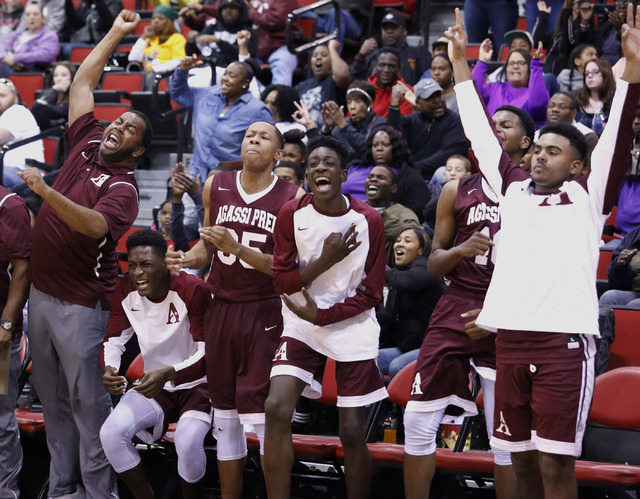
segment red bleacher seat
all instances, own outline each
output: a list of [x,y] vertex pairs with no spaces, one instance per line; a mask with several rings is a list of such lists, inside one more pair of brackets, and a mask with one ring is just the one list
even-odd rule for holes
[[640,366],[640,310],[629,309],[622,307],[613,307],[615,319],[615,338],[613,342],[610,346],[609,361],[607,367],[607,371],[611,371],[618,368],[630,366]]
[[105,90],[122,90],[129,93],[138,91],[142,91],[143,87],[144,74],[140,72],[134,72],[130,73],[126,72],[114,72],[112,73],[106,73],[103,78],[102,89]]
[[71,49],[70,62],[76,64],[80,64],[83,62],[93,49],[92,47],[75,47]]
[[[589,419],[597,423],[612,427],[626,429],[640,429],[640,367],[619,367],[603,374],[596,378],[595,386],[591,409],[589,415]],[[640,327],[640,310],[634,315],[636,330]],[[616,340],[617,342],[618,325],[616,321]],[[635,345],[636,352],[639,349]]]
[[130,105],[121,103],[96,103],[94,109],[94,114],[96,118],[100,121],[106,122],[110,123],[116,119],[124,113],[130,111],[131,107]]
[[151,24],[151,20],[142,20],[136,28],[134,32],[134,35],[138,35],[138,36],[142,35],[145,27]]
[[19,93],[22,101],[26,107],[31,108],[35,102],[35,92],[43,89],[44,81],[44,77],[42,73],[20,73],[9,76],[9,79],[12,81]]
[[528,31],[526,17],[519,17],[515,29],[524,31]]
[[475,60],[479,59],[480,45],[481,44],[476,44],[468,43],[466,49],[466,58],[469,59],[475,59]]
[[607,270],[611,262],[611,258],[613,250],[606,248],[601,248],[600,251],[598,264],[597,269],[596,278],[599,280],[603,280],[608,281]]

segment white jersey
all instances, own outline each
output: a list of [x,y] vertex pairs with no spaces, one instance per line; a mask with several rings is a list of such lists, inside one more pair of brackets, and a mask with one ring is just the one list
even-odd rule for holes
[[483,174],[495,192],[499,194],[502,228],[495,268],[482,311],[477,320],[480,326],[493,330],[498,329],[571,333],[598,334],[598,301],[595,287],[600,237],[607,214],[616,198],[620,181],[624,176],[631,137],[631,124],[637,103],[640,86],[619,81],[607,126],[592,154],[592,171],[590,175],[566,182],[554,194],[534,194],[534,183],[528,174],[513,164],[502,150],[498,139],[488,122],[489,118],[471,80],[455,86],[462,122]]
[[[172,365],[177,372],[197,365],[204,357],[204,338],[202,326],[205,311],[211,298],[210,293],[202,280],[184,271],[177,276],[171,275],[168,294],[162,302],[156,303],[138,293],[128,273],[119,280],[116,286],[106,337],[103,347],[104,357],[104,365],[119,369],[121,356],[129,339],[136,334],[144,362],[145,374]],[[207,381],[206,376],[194,381],[175,386],[169,381],[163,388],[168,391],[191,388]]]

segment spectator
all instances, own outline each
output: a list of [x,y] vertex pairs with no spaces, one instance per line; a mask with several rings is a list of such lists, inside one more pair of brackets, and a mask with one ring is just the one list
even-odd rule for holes
[[640,224],[640,105],[637,105],[635,113],[635,117],[632,126],[634,136],[628,162],[627,174],[619,193],[617,205],[616,226],[617,230],[622,234],[626,234]]
[[177,13],[172,7],[161,5],[154,9],[151,24],[146,26],[141,37],[136,41],[129,54],[129,61],[141,62],[143,71],[159,73],[173,71],[185,56],[185,50],[186,40],[182,34],[177,33],[174,22],[177,18]]
[[494,43],[497,47],[501,42],[506,32],[515,28],[517,23],[518,13],[518,5],[516,0],[466,0],[464,7],[465,24],[469,31],[469,43],[480,43],[487,37],[489,28],[491,28]]
[[[467,177],[471,175],[471,164],[468,158],[459,154],[455,154],[448,158],[445,164],[445,168],[443,173],[444,183],[454,180],[459,180]],[[437,205],[442,188],[443,183],[436,192],[431,192],[432,197],[425,206],[423,211],[425,227],[425,231],[429,234],[433,235],[435,229]]]
[[488,68],[487,63],[491,58],[493,51],[490,46],[490,42],[487,38],[482,44],[480,50],[479,60],[473,70],[473,77],[487,106],[489,113],[493,114],[498,107],[507,104],[518,107],[529,113],[538,127],[545,123],[546,115],[546,110],[549,99],[549,94],[545,86],[540,58],[542,54],[541,43],[532,57],[528,51],[519,49],[510,52],[497,82],[485,84],[484,79]]
[[397,175],[398,189],[392,197],[392,201],[400,203],[413,211],[420,219],[423,208],[429,197],[428,190],[419,172],[415,169],[409,148],[401,133],[393,127],[385,125],[376,130],[374,129],[367,140],[365,153],[361,161],[353,163],[348,169],[348,177],[342,186],[343,193],[348,194],[357,199],[366,200],[365,181],[374,167],[380,165],[386,165],[391,167]]
[[[400,73],[405,82],[411,85],[415,85],[425,71],[429,68],[431,61],[431,55],[426,47],[415,47],[407,44],[406,39],[407,34],[406,23],[406,15],[394,12],[389,12],[381,20],[381,36],[383,47],[394,47],[400,55]],[[378,53],[376,39],[372,37],[364,41],[351,66],[352,77],[359,79],[365,79],[372,75],[376,69],[376,64]]]
[[69,90],[76,72],[76,66],[67,61],[62,61],[54,64],[52,79],[53,83],[52,87],[37,99],[36,103],[32,106],[31,111],[39,127],[43,131],[55,126],[63,124],[66,125],[68,120],[69,100]]
[[376,60],[375,73],[366,80],[375,87],[376,92],[376,96],[371,107],[378,115],[386,118],[388,113],[388,109],[391,99],[392,88],[398,83],[405,85],[407,89],[411,91],[405,94],[405,98],[399,105],[402,114],[404,115],[412,113],[412,102],[413,88],[405,83],[404,79],[400,76],[401,62],[401,58],[399,53],[396,49],[389,47],[383,47],[378,53]]
[[623,56],[621,48],[621,43],[620,39],[622,27],[626,19],[627,2],[624,0],[615,0],[614,5],[614,10],[608,13],[608,17],[606,21],[598,25],[595,44],[600,58],[606,60],[612,66]]
[[173,241],[171,239],[170,229],[171,213],[171,200],[166,200],[153,210],[155,214],[155,220],[152,226],[153,229],[162,235],[168,245],[175,246]]
[[[170,235],[176,251],[188,251],[190,247],[190,242],[199,240],[199,234],[198,230],[202,225],[204,214],[204,208],[202,198],[202,186],[199,174],[195,179],[187,175],[183,163],[179,163],[172,169],[171,180],[172,198],[170,224]],[[183,204],[185,200],[189,202]]]
[[29,283],[27,279],[27,272],[31,250],[31,233],[30,216],[25,205],[18,196],[0,185],[0,265],[2,269],[0,276],[0,355],[9,361],[9,368],[3,372],[4,381],[7,391],[0,396],[0,456],[0,488],[7,497],[20,497],[18,479],[22,465],[22,448],[20,442],[20,433],[15,414],[16,403],[19,395],[19,376],[21,364],[21,344],[23,324],[23,311],[29,292]]
[[283,133],[284,141],[283,156],[281,161],[287,161],[292,162],[302,167],[304,171],[306,164],[306,147],[305,143],[306,137],[304,133],[299,130],[290,130],[284,134]]
[[2,43],[8,34],[9,34],[17,29],[23,16],[24,8],[21,0],[5,0],[2,6],[2,9],[0,21],[0,43]]
[[0,53],[2,76],[6,77],[15,72],[41,70],[46,69],[56,58],[59,52],[59,43],[57,35],[45,25],[45,20],[40,5],[36,3],[30,3],[25,8],[23,18],[25,24],[24,28],[20,28],[8,35],[0,46]]
[[614,250],[611,257],[611,263],[607,270],[608,280],[608,290],[603,293],[599,300],[599,306],[608,308],[619,305],[640,309],[640,255],[638,251],[640,247],[640,226],[637,226],[628,233]]
[[262,61],[270,64],[272,79],[271,83],[276,84],[291,85],[294,71],[298,63],[297,57],[289,52],[285,42],[285,30],[287,15],[299,7],[298,0],[257,0],[248,4],[250,21],[257,26],[256,33],[258,40],[258,56]]
[[349,117],[345,117],[344,108],[332,101],[323,103],[322,110],[324,120],[323,133],[332,135],[343,142],[349,152],[350,160],[361,157],[365,153],[366,142],[372,130],[385,122],[384,118],[377,116],[371,107],[376,95],[375,87],[366,81],[354,81],[347,90],[346,100]]
[[59,37],[63,30],[66,18],[65,7],[65,0],[30,0],[40,6],[41,6],[42,13],[46,20],[46,26]]
[[117,17],[111,30],[82,63],[70,91],[69,128],[67,133],[71,146],[70,154],[52,187],[47,186],[36,168],[25,169],[20,175],[31,189],[45,200],[36,222],[28,277],[31,282],[29,314],[29,330],[33,360],[32,380],[42,403],[48,447],[51,455],[48,496],[57,497],[76,493],[96,499],[117,497],[116,480],[99,440],[99,430],[111,410],[111,402],[103,386],[99,366],[99,353],[106,331],[107,316],[117,278],[118,262],[115,248],[119,239],[131,226],[137,215],[139,195],[133,172],[137,158],[144,154],[152,139],[152,130],[147,117],[138,112],[126,112],[103,130],[94,114],[93,92],[99,83],[107,60],[124,36],[134,32],[140,21],[139,14],[124,10]]
[[454,89],[453,68],[447,54],[442,52],[433,56],[431,64],[431,76],[426,78],[431,78],[442,87],[442,96],[444,97],[447,109],[454,112],[458,112],[457,102]]
[[74,47],[86,47],[95,45],[104,37],[109,30],[114,20],[123,8],[122,0],[82,0],[76,8],[73,0],[65,0],[65,7],[66,22],[60,37],[62,57],[67,60],[71,58],[71,52]]
[[276,166],[274,170],[274,174],[285,181],[293,183],[299,187],[303,188],[304,184],[304,171],[301,166],[295,163],[288,161],[279,161]]
[[540,25],[538,28],[545,31],[552,31],[558,24],[564,2],[563,0],[549,0],[548,3],[543,1],[545,5],[541,5],[541,1],[537,0],[526,0],[525,3],[527,30],[532,33],[538,24]]
[[339,43],[332,39],[327,46],[323,45],[318,46],[313,50],[310,60],[310,66],[313,77],[305,80],[295,87],[299,93],[302,101],[304,101],[314,122],[319,125],[323,124],[321,109],[324,102],[333,101],[341,105],[345,104],[346,89],[352,81],[348,66],[338,53]]
[[403,85],[396,85],[393,90],[392,99],[389,108],[388,124],[400,130],[408,143],[412,153],[416,167],[426,181],[431,179],[437,168],[444,165],[448,157],[454,154],[467,154],[468,146],[462,127],[459,116],[456,112],[448,110],[440,85],[432,79],[424,79],[419,82],[414,90],[416,97],[416,112],[408,116],[401,117],[398,108],[398,103],[402,98],[405,91]]
[[397,192],[398,186],[397,177],[393,169],[386,165],[378,165],[373,168],[366,179],[364,185],[368,204],[380,212],[384,223],[387,266],[391,267],[395,265],[394,252],[394,245],[401,231],[409,227],[420,228],[419,220],[415,213],[401,204],[392,202],[391,197]]
[[247,63],[234,62],[227,66],[219,86],[199,88],[189,87],[187,80],[189,70],[197,66],[201,62],[192,57],[185,57],[171,79],[170,87],[172,98],[181,105],[193,109],[194,137],[194,152],[191,165],[194,174],[206,179],[209,170],[217,166],[225,168],[238,166],[240,159],[240,148],[243,136],[248,126],[255,121],[265,121],[272,123],[271,115],[266,106],[247,91],[254,72]]
[[615,84],[609,62],[603,59],[595,59],[588,62],[585,66],[583,78],[584,82],[583,87],[578,90],[577,95],[578,111],[576,120],[590,128],[599,136],[601,135],[607,122],[615,88]]
[[296,107],[294,103],[300,101],[300,96],[297,90],[292,87],[284,85],[268,85],[261,94],[261,98],[271,113],[274,123],[281,133],[285,134],[288,130],[295,129],[305,132],[305,127],[293,121],[293,115],[296,111]]
[[404,367],[418,358],[419,350],[428,327],[430,318],[436,304],[444,292],[445,286],[442,279],[433,277],[427,269],[428,256],[432,248],[428,235],[419,228],[411,227],[402,230],[393,245],[394,267],[386,270],[386,284],[389,289],[384,310],[377,315],[381,327],[379,355],[377,361],[383,374],[388,374],[391,379]]
[[[437,38],[432,42],[432,55],[434,56],[441,53],[447,54],[448,40],[445,36],[441,36]],[[424,76],[424,74],[422,78],[431,76]]]
[[582,88],[584,81],[584,72],[587,62],[591,61],[597,58],[597,51],[593,45],[584,44],[576,47],[572,52],[569,58],[569,67],[562,70],[558,75],[557,80],[560,90],[567,92],[572,92]]
[[229,0],[210,4],[203,4],[196,2],[190,2],[180,12],[180,16],[184,18],[185,25],[192,29],[187,36],[186,55],[201,55],[213,66],[224,68],[233,61],[240,60],[239,55],[238,36],[241,31],[246,30],[251,34],[248,47],[249,56],[253,57],[257,56],[258,39],[249,22],[247,3],[241,0]]
[[[13,83],[7,79],[0,79],[0,146],[9,145],[41,133],[36,121],[28,109],[19,104],[19,95]],[[30,158],[44,163],[44,154],[43,143],[41,139],[9,151],[4,155],[3,166],[2,185],[8,188],[23,182],[17,174],[26,167],[26,159]]]

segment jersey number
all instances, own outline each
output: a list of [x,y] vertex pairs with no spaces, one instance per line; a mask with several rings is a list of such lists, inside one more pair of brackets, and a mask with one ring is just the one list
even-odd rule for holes
[[[496,255],[496,251],[494,251],[495,246],[498,242],[499,235],[500,229],[494,235],[492,241],[494,242],[494,246],[490,246],[485,253],[481,255],[477,255],[474,260],[475,264],[484,266],[488,265],[489,259],[495,266]],[[490,231],[489,227],[485,227],[479,232],[491,238]]]
[[[240,244],[260,253],[263,252],[258,248],[251,246],[251,242],[265,243],[268,235],[262,234],[250,232],[243,232],[241,240],[235,230],[231,229],[227,229],[236,242],[240,242]],[[220,249],[217,254],[220,261],[227,265],[233,265],[238,259],[236,255],[223,253]],[[239,260],[242,266],[248,269],[253,269],[255,268],[242,260]]]

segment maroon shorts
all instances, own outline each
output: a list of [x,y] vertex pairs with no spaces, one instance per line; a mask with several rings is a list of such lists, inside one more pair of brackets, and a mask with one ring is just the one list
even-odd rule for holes
[[407,410],[418,412],[430,412],[443,409],[449,414],[455,415],[466,414],[477,414],[477,409],[469,388],[469,373],[472,361],[481,376],[495,380],[495,333],[475,341],[466,336],[464,325],[473,320],[473,317],[461,317],[461,314],[471,310],[482,308],[484,297],[474,294],[461,294],[448,292],[439,301],[430,320],[430,324],[422,344],[416,366],[413,384]]
[[579,456],[581,452],[581,444],[591,403],[595,379],[594,357],[584,360],[535,364],[498,363],[495,397],[494,431],[491,446],[512,452],[535,450],[553,454]]
[[[362,407],[386,398],[387,394],[380,372],[374,359],[346,362],[336,362],[337,407]],[[303,342],[289,337],[282,337],[275,356],[270,376],[289,375],[305,381],[308,386],[302,394],[310,398],[319,398],[322,394],[322,381],[327,357],[313,349]]]
[[214,299],[209,306],[204,318],[205,338],[205,357],[208,382],[212,405],[217,410],[237,410],[243,423],[264,423],[264,403],[268,394],[270,369],[273,356],[278,345],[283,328],[280,297],[267,300],[252,302],[230,302]]
[[189,411],[198,411],[210,416],[211,412],[211,405],[206,385],[204,383],[191,388],[172,391],[162,390],[154,399],[160,406],[164,413],[164,424],[163,433],[167,431],[168,424],[178,421],[183,414]]

